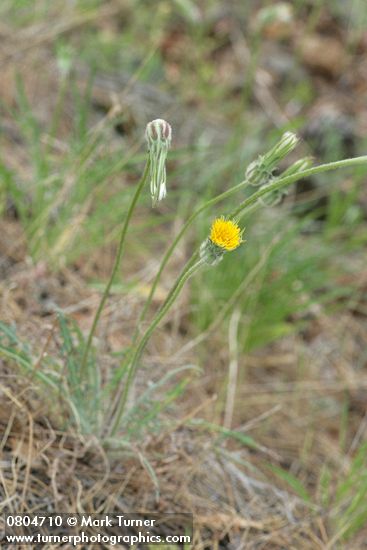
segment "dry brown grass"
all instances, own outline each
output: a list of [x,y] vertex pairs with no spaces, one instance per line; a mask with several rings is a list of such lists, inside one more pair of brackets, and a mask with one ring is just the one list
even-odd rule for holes
[[[176,410],[177,422],[160,435],[147,435],[145,441],[136,445],[135,455],[115,449],[104,449],[94,437],[82,437],[70,429],[62,429],[62,418],[53,415],[39,387],[7,361],[1,361],[1,478],[2,512],[69,512],[192,511],[197,526],[195,548],[239,548],[296,549],[327,548],[333,534],[328,509],[311,509],[266,469],[267,462],[278,464],[294,473],[311,493],[316,495],[320,468],[325,461],[337,472],[347,472],[353,449],[363,435],[364,393],[367,381],[355,375],[353,360],[365,347],[364,325],[346,314],[335,319],[319,315],[306,335],[290,337],[249,357],[239,357],[240,377],[236,390],[236,399],[232,426],[255,438],[258,449],[242,449],[234,442],[190,424],[189,420],[198,416],[222,423],[223,377],[227,355],[220,340],[211,337],[212,352],[218,346],[218,364],[208,363],[203,376],[192,382],[190,393]],[[16,321],[22,336],[51,352],[56,343],[49,339],[53,324],[52,303],[66,308],[82,322],[90,317],[90,310],[96,306],[95,294],[83,286],[83,279],[67,270],[57,276],[41,266],[29,270],[20,254],[10,258],[2,285],[1,318],[10,323]],[[173,338],[179,348],[184,340],[179,330],[180,320],[176,320],[167,337],[162,333],[146,363],[166,369],[195,359],[194,352],[173,361],[170,355]],[[341,452],[339,443],[340,413],[346,394],[349,400],[351,430],[346,435],[350,454]],[[113,312],[122,304],[111,299],[101,330],[108,337],[109,328],[114,333]],[[160,494],[140,458],[143,454],[148,458],[157,476]],[[356,549],[364,547],[359,539],[344,548]],[[3,234],[14,229],[14,222],[8,226],[3,224]],[[344,334],[342,345],[339,334]]]

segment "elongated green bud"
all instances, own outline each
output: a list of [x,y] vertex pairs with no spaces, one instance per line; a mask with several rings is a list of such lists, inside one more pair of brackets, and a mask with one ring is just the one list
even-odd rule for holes
[[282,171],[281,177],[287,177],[298,173],[308,169],[312,166],[313,162],[313,161],[312,157],[305,157],[295,162],[290,166],[283,172]]
[[287,156],[290,152],[294,150],[300,140],[293,132],[285,132],[279,142],[268,152],[264,155],[261,155],[249,165],[246,171],[246,178],[251,185],[258,186],[266,185],[272,178],[273,171],[278,165],[281,160]]
[[171,126],[164,119],[155,119],[147,124],[146,133],[145,132],[150,158],[150,176],[151,180],[150,187],[153,207],[159,201],[163,199],[166,195],[166,162],[167,154],[171,144],[172,134]]

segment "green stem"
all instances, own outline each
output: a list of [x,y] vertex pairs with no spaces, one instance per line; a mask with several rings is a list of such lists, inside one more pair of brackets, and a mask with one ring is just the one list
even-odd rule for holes
[[[123,361],[120,367],[115,371],[111,384],[112,387],[117,387],[114,397],[110,404],[108,411],[105,418],[110,418],[113,414],[113,412],[117,407],[122,394],[123,390],[120,383],[121,379],[124,375],[131,361],[134,351],[134,347],[139,333],[137,329],[136,329],[133,336],[134,339],[131,347]],[[198,252],[192,255],[192,256],[185,266],[184,271],[188,270],[198,259]],[[169,292],[165,300],[164,304],[170,299],[180,281],[180,277],[178,277],[175,283]]]
[[310,168],[292,175],[277,179],[275,182],[269,185],[265,186],[242,202],[239,206],[230,213],[230,217],[234,218],[243,215],[243,210],[257,202],[259,198],[267,194],[281,189],[300,179],[304,178],[328,171],[346,167],[354,166],[367,163],[367,156],[363,156],[334,162]]
[[145,167],[144,172],[135,192],[131,202],[122,228],[118,250],[110,278],[106,286],[97,310],[94,317],[91,329],[89,333],[81,362],[80,371],[80,379],[82,380],[86,369],[88,357],[95,332],[103,309],[110,292],[114,280],[117,272],[119,269],[123,253],[125,239],[131,218],[139,197],[146,181],[149,171],[149,160],[148,160]]
[[119,427],[126,404],[130,387],[137,369],[137,364],[151,336],[155,329],[166,314],[174,302],[181,291],[185,283],[205,262],[200,259],[193,266],[191,260],[190,260],[181,274],[163,305],[154,318],[137,346],[131,361],[123,392],[120,400],[110,434],[115,435]]

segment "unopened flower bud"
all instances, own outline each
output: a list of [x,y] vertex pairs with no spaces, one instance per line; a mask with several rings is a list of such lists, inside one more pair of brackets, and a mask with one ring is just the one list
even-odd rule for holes
[[249,183],[254,186],[260,186],[268,182],[271,176],[271,172],[268,172],[266,164],[264,161],[264,156],[259,156],[255,161],[251,162],[247,168],[245,176]]
[[159,201],[163,199],[166,195],[166,160],[169,147],[170,148],[172,136],[172,130],[170,125],[164,119],[156,119],[147,124],[146,131],[146,137],[150,159],[150,179],[151,177],[150,187],[153,206]]
[[264,206],[271,207],[278,205],[282,200],[285,195],[287,195],[287,192],[282,190],[275,190],[266,194],[259,198],[259,202]]
[[273,164],[273,168],[284,158],[291,152],[293,151],[299,142],[299,138],[295,134],[291,132],[285,132],[279,142],[267,153],[268,161],[269,163]]
[[171,127],[169,123],[162,119],[155,119],[147,124],[146,129],[146,137],[149,146],[157,142],[161,142],[162,144],[166,144],[170,146],[172,135],[172,131]]
[[311,167],[313,163],[313,159],[310,157],[306,157],[304,158],[299,160],[295,162],[284,171],[281,175],[282,178],[297,174],[298,173],[303,171],[306,170]]
[[246,173],[246,177],[250,184],[256,186],[266,185],[271,181],[273,172],[281,160],[289,154],[297,145],[299,141],[298,137],[291,132],[286,132],[275,146],[268,152],[264,155],[260,156],[248,166]]

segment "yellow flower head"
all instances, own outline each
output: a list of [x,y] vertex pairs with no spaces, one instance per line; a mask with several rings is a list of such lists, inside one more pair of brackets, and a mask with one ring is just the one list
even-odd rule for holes
[[235,249],[240,245],[242,241],[241,234],[241,230],[237,223],[231,220],[227,220],[223,217],[215,219],[212,225],[210,235],[210,241],[215,245],[226,251],[231,251]]

